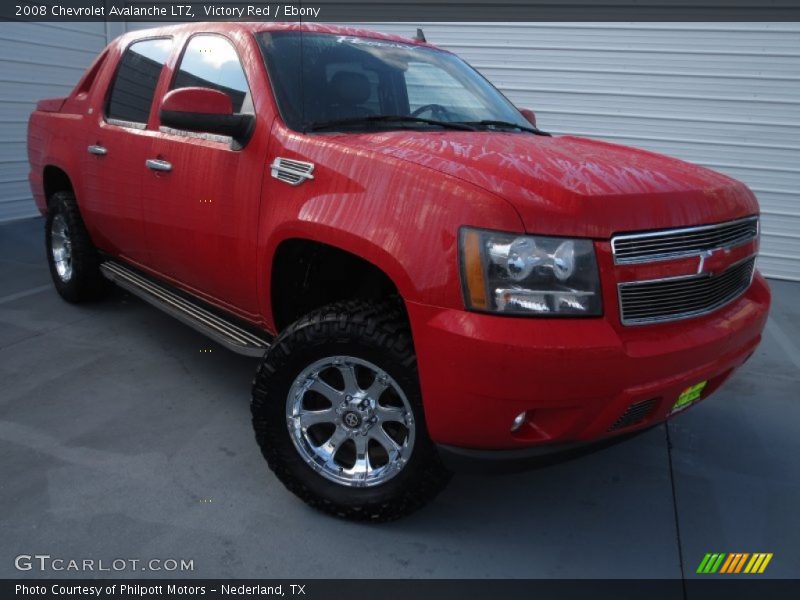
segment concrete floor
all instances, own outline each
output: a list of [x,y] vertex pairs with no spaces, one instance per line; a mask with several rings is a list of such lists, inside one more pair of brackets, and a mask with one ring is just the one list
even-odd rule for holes
[[763,344],[753,359],[719,393],[676,420],[625,443],[573,461],[522,474],[490,477],[458,476],[433,504],[404,521],[378,526],[351,524],[318,514],[294,498],[268,471],[251,434],[248,401],[255,361],[229,353],[168,316],[121,292],[103,303],[77,307],[61,301],[50,285],[43,249],[41,219],[0,224],[0,577],[20,576],[13,563],[16,555],[42,553],[64,558],[175,558],[194,559],[194,577],[532,577],[692,577],[705,552],[774,552],[767,576],[800,578],[800,318],[800,284],[772,281],[775,304]]

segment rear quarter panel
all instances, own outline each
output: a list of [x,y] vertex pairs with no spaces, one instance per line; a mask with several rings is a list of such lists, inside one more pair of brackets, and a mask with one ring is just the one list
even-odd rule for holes
[[28,158],[30,166],[29,179],[35,204],[41,214],[46,214],[47,208],[43,179],[44,169],[48,166],[57,167],[67,173],[76,191],[80,181],[78,163],[77,145],[82,119],[81,115],[63,113],[43,112],[37,110],[33,112],[29,119],[27,136]]

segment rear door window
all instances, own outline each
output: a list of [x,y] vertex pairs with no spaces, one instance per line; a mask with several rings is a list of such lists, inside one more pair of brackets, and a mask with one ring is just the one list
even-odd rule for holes
[[136,41],[127,48],[120,61],[108,98],[106,116],[109,120],[123,122],[118,124],[144,127],[148,120],[157,84],[163,68],[170,54],[172,40],[167,38]]

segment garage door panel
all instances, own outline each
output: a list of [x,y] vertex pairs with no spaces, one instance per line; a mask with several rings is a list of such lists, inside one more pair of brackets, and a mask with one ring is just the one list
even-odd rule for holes
[[[613,48],[624,47],[640,51],[671,51],[685,49],[704,53],[746,51],[758,53],[777,52],[796,53],[800,37],[800,28],[797,23],[613,23],[471,23],[427,24],[424,29],[428,38],[435,43],[448,46],[487,43],[506,46],[537,44],[541,46]],[[414,28],[407,23],[363,25],[369,28],[380,28],[400,35],[413,36]],[[687,38],[692,38],[691,46],[686,45]]]
[[557,111],[581,113],[597,110],[604,113],[613,112],[624,116],[630,114],[640,116],[684,115],[688,117],[709,120],[718,119],[723,122],[750,121],[778,124],[787,123],[796,124],[800,111],[800,105],[796,102],[755,102],[743,100],[725,99],[693,98],[676,92],[668,97],[660,95],[647,96],[643,95],[635,96],[619,91],[611,93],[601,93],[590,89],[567,91],[545,90],[517,84],[500,88],[516,105],[531,108],[535,111]]
[[104,27],[100,24],[81,30],[63,27],[59,24],[15,22],[0,23],[0,38],[4,40],[26,43],[26,44],[35,43],[41,47],[73,48],[85,52],[98,52],[106,45]]
[[105,27],[98,27],[97,23],[87,22],[48,22],[46,23],[38,23],[34,24],[48,28],[47,33],[52,35],[54,30],[63,30],[76,32],[92,38],[96,39],[97,43],[105,45],[107,37]]
[[[520,72],[533,68],[532,74],[549,71],[560,70],[571,73],[570,80],[593,74],[618,75],[621,71],[644,75],[655,74],[708,77],[710,71],[712,76],[744,76],[783,79],[797,72],[792,64],[787,69],[782,63],[798,59],[789,55],[776,57],[768,55],[709,55],[702,58],[702,69],[699,69],[697,54],[675,51],[669,52],[632,54],[625,50],[601,52],[594,50],[576,50],[572,49],[554,50],[543,48],[519,49],[485,48],[463,51],[456,47],[454,51],[484,73],[496,67],[516,67]],[[505,76],[503,82],[510,82],[521,77],[527,78],[527,74],[516,72],[512,75]],[[531,77],[530,81],[536,81],[536,77]]]
[[25,218],[36,216],[39,214],[33,202],[27,197],[21,198],[8,198],[0,199],[0,214],[6,215],[6,220]]
[[[459,53],[501,47],[509,51],[527,47],[576,49],[581,48],[598,52],[611,49],[644,53],[652,52],[665,53],[686,52],[707,54],[714,53],[750,53],[755,54],[796,53],[800,39],[800,27],[794,23],[597,23],[470,23],[426,24],[424,28],[427,38],[437,45],[457,49]],[[414,26],[407,23],[362,23],[357,26],[410,37],[414,35]]]
[[25,61],[9,61],[3,68],[3,80],[8,84],[45,82],[49,84],[65,85],[73,88],[85,71],[84,67],[74,66],[62,66],[55,64],[39,64],[32,68],[32,63]]
[[[574,71],[558,69],[544,70],[527,67],[526,77],[530,77],[533,91],[541,89],[566,91],[571,93],[589,90],[597,92],[614,93],[624,89],[626,94],[636,93],[652,95],[673,96],[677,90],[687,90],[686,94],[692,96],[750,101],[762,98],[797,103],[797,84],[800,79],[800,71],[796,75],[772,79],[768,88],[751,88],[752,75],[741,73],[736,75],[715,73],[712,78],[699,72],[695,75],[651,72],[637,72],[629,73],[605,70],[600,72],[594,72],[586,68]],[[482,67],[479,62],[475,65],[489,80],[513,87],[519,71],[512,67],[502,66]]]
[[72,90],[75,84],[64,84],[44,82],[40,83],[28,82],[6,86],[0,94],[0,102],[8,101],[28,103],[27,111],[23,111],[24,114],[29,114],[39,99],[57,96],[67,96]]
[[33,68],[38,64],[48,65],[53,64],[64,64],[86,68],[100,52],[101,48],[90,50],[79,48],[51,46],[43,46],[34,40],[9,40],[0,38],[0,52],[4,58],[18,56]]
[[27,161],[24,157],[17,160],[11,160],[4,162],[0,162],[0,181],[19,179],[27,177],[28,167]]
[[[615,143],[645,149],[701,164],[713,165],[728,164],[748,164],[752,166],[762,165],[771,169],[792,170],[797,166],[797,152],[785,151],[766,148],[753,148],[745,144],[734,146],[715,146],[710,152],[707,144],[697,141],[678,141],[655,139],[642,139],[613,135],[597,136],[591,135]],[[588,137],[594,132],[574,132],[578,135]]]
[[30,194],[29,184],[26,178],[13,177],[6,182],[2,182],[4,194],[12,198],[22,197]]
[[26,142],[27,120],[22,121],[8,122],[0,122],[0,139],[7,141],[11,141]]
[[768,191],[779,190],[780,194],[774,194],[769,197],[769,201],[778,203],[783,207],[785,203],[798,209],[797,199],[798,195],[795,187],[800,176],[800,170],[775,170],[767,168],[763,169],[745,166],[741,167],[726,167],[716,169],[734,178],[746,182],[760,197]]
[[800,239],[791,234],[784,236],[775,234],[768,237],[762,244],[762,251],[766,254],[770,255],[793,256],[800,254]]
[[763,237],[768,237],[774,234],[781,238],[789,238],[800,239],[800,210],[792,216],[791,214],[783,215],[775,215],[766,213],[762,213],[761,221],[762,233]]
[[[775,194],[774,192],[760,191],[756,188],[751,188],[756,194],[759,200],[761,207],[762,213],[766,215],[772,215],[778,218],[795,215],[800,216],[800,206],[797,201],[797,193],[791,194]],[[783,223],[783,226],[799,226],[793,222]],[[800,229],[795,230],[800,232]]]
[[540,126],[546,129],[556,129],[560,131],[590,131],[594,135],[600,137],[607,135],[626,135],[632,138],[644,136],[659,139],[694,139],[710,144],[731,144],[736,145],[785,147],[795,149],[800,148],[800,123],[796,126],[786,126],[767,124],[756,124],[744,122],[716,123],[710,121],[687,120],[676,117],[661,119],[643,116],[633,116],[609,114],[565,114],[539,110],[536,114]]
[[[27,153],[26,142],[6,142],[0,143],[0,162],[10,161],[8,160],[18,161],[21,157],[27,160]],[[0,198],[2,194],[0,190]]]
[[760,255],[757,263],[759,271],[769,277],[794,281],[800,281],[800,277],[797,272],[797,260],[796,256],[774,256]]

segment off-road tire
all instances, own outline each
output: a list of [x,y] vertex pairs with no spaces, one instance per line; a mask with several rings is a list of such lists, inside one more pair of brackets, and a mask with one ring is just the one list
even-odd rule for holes
[[[450,477],[427,434],[413,346],[407,319],[399,302],[374,302],[355,300],[332,304],[309,314],[288,327],[277,339],[261,363],[253,383],[251,410],[256,439],[270,468],[288,489],[312,507],[340,518],[363,521],[388,521],[400,518],[420,508],[434,498],[446,485]],[[400,472],[388,481],[374,487],[350,487],[328,480],[313,470],[301,457],[292,440],[287,423],[286,407],[288,394],[294,380],[303,369],[319,359],[338,355],[349,355],[369,361],[384,370],[400,385],[414,413],[415,440],[411,456]]]
[[[58,192],[53,194],[48,203],[48,211],[45,226],[45,238],[46,252],[51,275],[56,289],[62,298],[71,303],[77,303],[98,298],[106,291],[108,286],[99,269],[100,257],[90,238],[80,214],[74,195],[70,192]],[[53,252],[53,220],[60,216],[68,228],[71,251],[71,275],[67,278],[62,277],[57,270]]]

